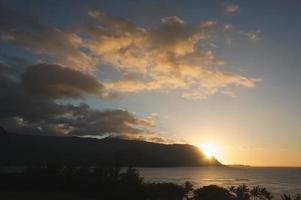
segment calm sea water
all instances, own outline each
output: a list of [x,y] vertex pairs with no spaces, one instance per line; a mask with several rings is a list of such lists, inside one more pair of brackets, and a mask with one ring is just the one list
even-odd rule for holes
[[182,184],[186,181],[192,182],[197,187],[214,184],[228,188],[230,186],[236,186],[241,184],[245,184],[251,187],[255,185],[259,185],[265,187],[278,199],[281,194],[286,193],[292,194],[301,193],[301,168],[270,168],[266,167],[262,168],[256,167],[245,168],[233,167],[179,167],[177,168],[139,168],[139,173],[143,176],[145,181],[156,182],[170,182]]

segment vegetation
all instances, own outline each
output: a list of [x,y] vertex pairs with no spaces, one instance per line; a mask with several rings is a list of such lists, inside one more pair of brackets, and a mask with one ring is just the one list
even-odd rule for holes
[[[78,199],[92,200],[96,199],[115,200],[123,200],[127,199],[136,200],[224,200],[270,200],[274,198],[265,188],[257,186],[250,189],[246,185],[242,185],[235,187],[233,186],[228,189],[219,186],[213,185],[206,186],[194,189],[191,183],[187,182],[182,185],[171,183],[150,183],[144,182],[142,177],[140,177],[138,172],[133,168],[129,168],[126,170],[122,170],[118,166],[109,168],[92,167],[70,167],[55,165],[54,164],[41,167],[36,167],[30,168],[22,173],[1,173],[0,178],[0,195],[5,199],[37,199],[35,195],[40,194],[39,199]],[[285,194],[281,196],[281,200],[301,200],[300,194],[295,195],[293,198],[289,195]]]

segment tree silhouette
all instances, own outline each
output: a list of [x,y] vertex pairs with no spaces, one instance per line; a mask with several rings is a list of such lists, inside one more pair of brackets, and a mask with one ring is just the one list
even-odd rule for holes
[[284,195],[281,195],[281,199],[284,200],[292,200],[291,196],[286,194],[282,194]]
[[236,197],[237,200],[249,200],[251,196],[250,193],[249,189],[244,183],[243,185],[239,185],[239,186],[233,189],[234,193],[235,193]]
[[187,181],[186,181],[184,185],[184,190],[185,192],[184,197],[186,200],[190,200],[192,195],[193,195],[193,184],[191,182]]
[[294,199],[292,199],[292,197],[291,196],[287,194],[283,194],[282,196],[281,194],[281,199],[283,200],[301,200],[301,195],[300,194],[296,194],[294,197]]
[[270,192],[267,191],[266,188],[258,186],[253,187],[250,191],[251,197],[253,197],[253,200],[259,199],[260,200],[269,200],[273,199],[273,197]]
[[301,195],[300,194],[296,194],[294,200],[301,200]]
[[208,185],[210,186],[205,186],[194,191],[194,200],[233,200],[234,198],[234,197],[227,189],[214,185]]
[[250,193],[254,200],[259,198],[260,194],[260,187],[258,186],[253,187],[250,191]]
[[270,192],[267,191],[266,188],[260,188],[260,195],[261,199],[268,200],[272,200],[273,198],[273,197]]

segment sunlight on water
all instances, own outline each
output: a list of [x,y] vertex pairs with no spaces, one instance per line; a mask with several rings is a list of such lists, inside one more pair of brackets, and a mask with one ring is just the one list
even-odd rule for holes
[[182,184],[186,181],[190,181],[197,187],[213,184],[219,185],[227,188],[233,185],[236,186],[241,184],[245,184],[251,187],[252,186],[259,185],[265,187],[270,191],[276,196],[284,193],[288,193],[292,194],[297,193],[301,193],[301,168],[245,168],[223,167],[180,167],[178,168],[140,168],[139,171],[146,181],[165,182],[167,181]]

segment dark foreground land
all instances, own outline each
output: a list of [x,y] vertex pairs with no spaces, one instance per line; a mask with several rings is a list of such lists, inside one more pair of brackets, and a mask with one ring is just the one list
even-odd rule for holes
[[[269,200],[275,198],[266,189],[258,186],[250,189],[245,185],[236,187],[224,188],[214,185],[205,186],[201,188],[194,188],[192,184],[186,181],[183,185],[169,183],[150,183],[144,182],[135,169],[130,168],[122,172],[119,167],[108,168],[64,167],[57,165],[49,165],[42,167],[35,167],[29,168],[23,172],[19,173],[0,173],[0,199],[9,200],[72,200],[164,200],[254,200]],[[301,195],[292,196],[288,195],[283,195],[280,199],[287,200],[301,200]]]

